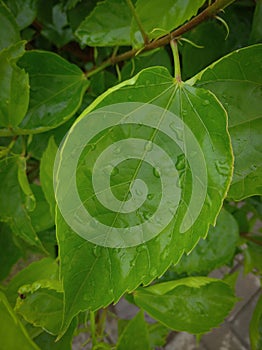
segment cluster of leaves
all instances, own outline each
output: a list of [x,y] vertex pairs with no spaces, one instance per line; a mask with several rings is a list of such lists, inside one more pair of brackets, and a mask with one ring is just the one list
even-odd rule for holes
[[[261,275],[262,236],[256,223],[262,217],[261,117],[262,49],[261,17],[262,1],[206,1],[162,0],[160,8],[158,0],[106,0],[102,1],[66,0],[0,0],[0,192],[0,317],[3,321],[0,332],[2,347],[8,350],[19,349],[69,349],[78,326],[84,323],[91,336],[94,349],[154,349],[165,344],[165,339],[170,330],[185,331],[200,335],[220,325],[237,301],[234,290],[234,278],[216,279],[208,277],[211,271],[225,265],[231,266],[237,253],[243,253],[245,271]],[[116,127],[109,139],[97,138],[85,150],[78,167],[77,178],[83,201],[88,202],[89,192],[82,189],[91,182],[93,163],[84,160],[94,148],[97,155],[111,142],[137,136],[155,142],[165,150],[173,160],[179,173],[182,193],[177,214],[168,226],[155,238],[136,247],[118,249],[97,246],[83,239],[73,231],[56,208],[53,186],[53,165],[58,146],[68,130],[89,112],[97,108],[128,101],[154,104],[174,113],[187,125],[198,141],[206,166],[208,185],[202,208],[199,213],[197,197],[191,209],[196,221],[181,235],[178,230],[188,207],[193,186],[191,171],[180,148],[159,131],[155,140],[146,126],[133,131],[124,126]],[[130,321],[119,320],[117,344],[109,344],[101,310],[124,296],[142,310]],[[183,35],[178,37],[183,83],[173,77],[171,48],[158,45],[159,40],[178,28],[182,29]],[[139,166],[133,159],[120,166],[112,183],[123,184],[116,195],[123,199]],[[159,179],[153,179],[146,164],[141,167],[140,174],[149,185],[151,195],[144,208],[150,214],[159,202]],[[259,299],[250,327],[252,349],[261,349],[262,303]],[[107,214],[97,200],[90,204],[94,214],[99,213],[107,226],[116,221],[111,212]],[[26,259],[33,255],[36,260],[10,278],[10,271],[20,258]],[[140,211],[123,223],[120,219],[117,225],[134,225],[145,219]],[[188,32],[186,27],[197,14],[209,14],[200,18],[198,25]],[[144,318],[143,309],[157,321],[149,325]],[[225,7],[225,11],[215,19],[216,12]],[[204,46],[197,49],[192,43]]]

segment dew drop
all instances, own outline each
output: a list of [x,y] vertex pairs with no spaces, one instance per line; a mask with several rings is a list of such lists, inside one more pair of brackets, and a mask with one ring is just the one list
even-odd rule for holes
[[141,196],[143,193],[140,189],[136,188],[135,190],[135,194],[138,196]]
[[227,176],[229,172],[230,168],[226,161],[215,161],[215,165],[217,170],[220,175]]
[[119,171],[118,167],[115,167],[112,169],[111,176],[116,176],[119,172]]
[[121,152],[121,148],[119,147],[115,147],[113,151],[114,154],[119,154]]
[[96,145],[92,143],[90,146],[92,152],[93,151],[96,149]]
[[153,149],[153,143],[151,141],[147,141],[145,144],[145,148],[144,146],[145,151],[149,152],[150,151]]
[[114,168],[112,165],[106,165],[103,170],[103,171],[105,174],[110,176]]
[[95,257],[99,257],[100,255],[100,253],[101,251],[99,246],[94,246],[93,251],[93,253]]
[[161,174],[160,169],[159,167],[154,167],[153,169],[153,173],[155,177],[160,178]]
[[147,199],[150,200],[152,200],[154,197],[154,195],[150,193],[150,194],[147,195]]
[[177,159],[176,166],[177,170],[181,170],[185,169],[186,162],[185,160],[185,156],[186,155],[182,154],[178,156]]
[[210,104],[210,101],[209,100],[205,100],[201,103],[205,106],[206,106]]
[[175,133],[178,140],[183,140],[184,138],[184,130],[178,127],[175,123],[176,122],[171,122],[173,123],[170,123],[169,127],[170,125],[170,127]]
[[142,214],[143,217],[146,221],[150,219],[151,215],[149,212],[143,212],[143,216]]

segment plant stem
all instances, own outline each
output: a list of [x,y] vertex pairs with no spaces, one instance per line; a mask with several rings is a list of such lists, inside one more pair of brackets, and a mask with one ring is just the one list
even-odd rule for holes
[[169,44],[171,40],[179,37],[194,28],[199,24],[204,21],[215,16],[218,12],[228,6],[236,0],[217,0],[209,6],[195,17],[188,22],[183,25],[170,33],[158,39],[147,44],[145,44],[144,48],[132,49],[124,53],[110,58],[101,64],[101,66],[97,67],[90,71],[86,73],[86,77],[89,77],[93,75],[107,67],[115,64],[119,62],[124,61],[133,57],[139,53],[152,50]]
[[92,344],[93,348],[97,343],[96,334],[96,329],[95,316],[95,312],[91,311],[90,312],[90,324],[91,332]]
[[254,238],[249,236],[248,233],[241,233],[240,235],[245,239],[260,246],[262,246],[262,241],[260,241]]
[[145,45],[148,44],[148,37],[146,33],[143,28],[142,24],[133,4],[131,0],[126,0],[127,3],[137,24],[142,35],[144,42]]
[[171,39],[170,44],[172,50],[174,62],[174,69],[175,75],[174,73],[175,80],[179,83],[181,83],[181,75],[180,62],[178,49],[177,42],[176,40],[172,40]]

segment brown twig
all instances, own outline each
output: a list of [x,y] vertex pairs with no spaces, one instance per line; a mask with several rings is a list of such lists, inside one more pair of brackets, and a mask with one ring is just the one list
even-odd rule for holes
[[178,38],[182,35],[194,28],[199,24],[204,21],[215,16],[217,13],[235,1],[236,0],[217,0],[209,6],[195,17],[177,29],[166,35],[162,37],[147,44],[145,44],[143,48],[135,48],[130,50],[126,52],[110,58],[105,61],[99,66],[94,68],[85,74],[89,77],[99,72],[107,67],[115,64],[121,61],[127,60],[135,56],[139,53],[152,50],[169,44],[172,39]]

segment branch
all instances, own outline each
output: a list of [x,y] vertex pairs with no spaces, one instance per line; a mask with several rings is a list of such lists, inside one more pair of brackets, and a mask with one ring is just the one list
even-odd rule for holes
[[95,74],[109,66],[113,65],[119,62],[127,60],[143,52],[149,51],[166,45],[170,43],[170,41],[179,37],[194,28],[202,22],[208,19],[213,17],[221,10],[228,6],[236,0],[216,0],[213,4],[209,6],[195,17],[191,19],[191,20],[172,32],[158,39],[147,44],[142,48],[135,48],[128,51],[124,53],[110,58],[105,61],[99,66],[94,68],[90,71],[86,73],[86,77],[89,77]]
[[249,236],[249,233],[244,233],[244,232],[240,234],[240,236],[247,240],[260,246],[262,246],[262,241],[260,241],[255,238]]

